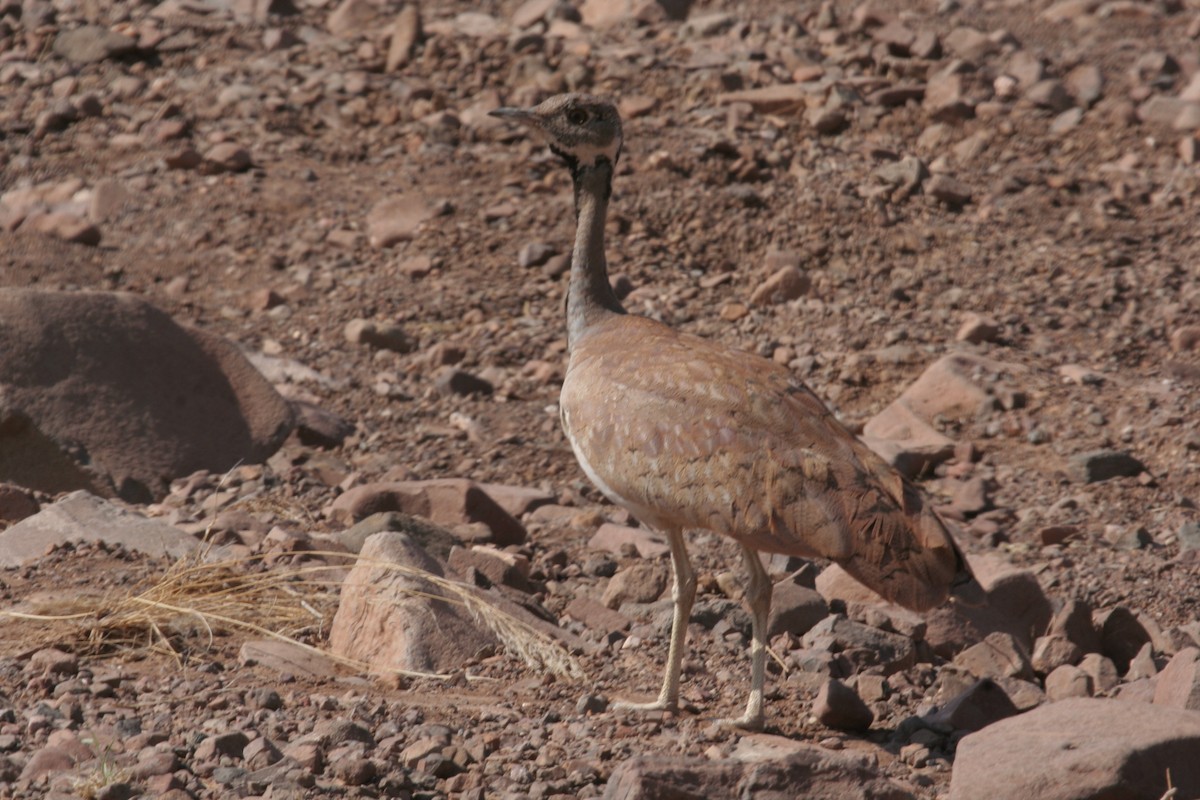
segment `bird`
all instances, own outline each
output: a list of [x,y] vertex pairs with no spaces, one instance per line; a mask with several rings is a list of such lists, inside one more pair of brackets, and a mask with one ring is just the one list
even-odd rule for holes
[[750,692],[743,715],[727,722],[750,731],[763,730],[767,622],[773,589],[759,552],[832,560],[885,599],[917,611],[927,611],[953,595],[976,606],[983,592],[949,530],[912,484],[852,434],[805,384],[783,365],[625,311],[610,285],[606,262],[605,222],[623,142],[621,118],[612,101],[586,93],[555,95],[530,108],[500,107],[490,114],[525,127],[544,140],[570,171],[574,191],[576,226],[566,297],[568,360],[559,403],[562,428],[585,475],[611,501],[666,537],[672,565],[672,625],[661,691],[651,703],[614,703],[615,708],[677,711],[687,627],[698,586],[683,532],[704,528],[738,541],[749,578],[744,594],[752,616]]

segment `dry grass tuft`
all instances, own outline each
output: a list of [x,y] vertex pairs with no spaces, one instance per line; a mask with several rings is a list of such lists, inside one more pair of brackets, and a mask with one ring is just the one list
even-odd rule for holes
[[3,610],[0,615],[37,624],[41,639],[69,643],[77,650],[97,656],[148,649],[181,658],[194,650],[211,648],[215,635],[237,630],[292,640],[324,630],[336,606],[336,590],[305,580],[294,571],[251,571],[260,558],[245,558],[206,563],[197,555],[179,559],[162,574],[125,593],[111,592],[101,595],[69,597],[45,605],[39,614]]
[[[36,613],[2,610],[0,616],[27,623],[26,639],[38,647],[62,643],[77,651],[100,656],[134,656],[146,651],[165,653],[178,660],[211,648],[217,635],[238,632],[290,642],[361,672],[371,671],[370,665],[323,651],[313,643],[322,641],[337,606],[341,582],[330,575],[345,570],[344,564],[265,569],[260,556],[205,563],[199,554],[178,560],[166,572],[127,593],[71,597],[43,605]],[[492,605],[465,585],[396,563],[368,560],[370,566],[398,572],[428,582],[441,593],[407,590],[410,595],[463,606],[480,623],[491,629],[512,653],[531,667],[576,680],[585,675],[578,661],[555,639]],[[350,553],[316,552],[306,554],[351,562],[362,560]],[[391,669],[392,673],[411,677],[446,678],[450,676]]]

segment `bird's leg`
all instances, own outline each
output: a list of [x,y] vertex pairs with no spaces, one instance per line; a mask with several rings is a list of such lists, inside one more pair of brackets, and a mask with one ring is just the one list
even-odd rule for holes
[[688,624],[696,592],[696,579],[688,557],[682,531],[678,529],[665,530],[670,547],[673,570],[673,598],[674,604],[671,637],[662,689],[657,700],[647,703],[617,703],[613,706],[619,710],[677,710],[683,652]]
[[750,692],[744,716],[731,721],[733,725],[747,730],[760,731],[764,724],[763,699],[765,678],[766,648],[766,634],[773,587],[760,559],[758,552],[747,546],[743,546],[743,555],[749,575],[749,583],[744,594],[752,614],[752,635],[751,656],[752,664]]

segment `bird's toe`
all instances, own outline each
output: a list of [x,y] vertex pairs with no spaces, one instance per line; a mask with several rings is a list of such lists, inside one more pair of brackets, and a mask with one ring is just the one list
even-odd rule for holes
[[745,714],[736,718],[728,718],[719,720],[717,724],[722,729],[743,731],[755,733],[762,732],[765,726],[765,718],[763,714],[752,715]]
[[653,701],[645,702],[617,701],[612,706],[613,710],[618,711],[646,712],[653,711],[669,711],[674,712],[678,710],[678,704],[660,698]]

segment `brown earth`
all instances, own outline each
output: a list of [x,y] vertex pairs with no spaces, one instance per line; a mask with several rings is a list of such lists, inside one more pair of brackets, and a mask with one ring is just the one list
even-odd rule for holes
[[[1200,260],[1196,123],[1182,115],[1198,100],[1200,6],[1189,2],[963,2],[698,4],[681,23],[647,2],[612,25],[576,26],[566,2],[519,29],[517,1],[422,5],[422,33],[404,65],[384,71],[397,5],[360,4],[375,22],[333,36],[335,3],[169,0],[165,4],[0,2],[0,194],[26,218],[0,213],[0,286],[129,291],[250,351],[296,361],[315,373],[285,383],[285,393],[335,412],[356,426],[341,446],[324,450],[293,439],[263,468],[197,478],[145,512],[253,548],[273,525],[315,533],[340,529],[321,512],[344,489],[372,481],[448,477],[546,489],[564,505],[598,509],[591,527],[536,530],[523,550],[538,569],[564,550],[571,565],[589,558],[586,541],[601,518],[628,521],[585,481],[560,430],[556,402],[565,349],[562,259],[521,267],[522,247],[542,241],[556,257],[570,252],[570,178],[551,155],[484,113],[572,88],[622,100],[626,138],[609,226],[609,270],[629,282],[628,309],[788,364],[850,424],[866,423],[941,355],[963,348],[1009,364],[1017,399],[939,423],[942,433],[977,450],[923,476],[923,490],[947,506],[973,477],[983,479],[988,501],[959,514],[970,552],[994,550],[1034,572],[1053,599],[1126,606],[1169,628],[1198,619],[1200,559],[1180,545],[1180,528],[1200,517],[1200,342]],[[87,669],[126,674],[109,726],[131,718],[185,750],[198,736],[255,726],[281,742],[333,718],[351,718],[400,749],[443,734],[502,756],[475,760],[463,779],[390,763],[384,775],[367,778],[352,747],[311,789],[353,796],[461,797],[481,783],[501,797],[597,797],[614,767],[635,754],[727,752],[738,736],[708,724],[742,705],[748,674],[745,634],[693,625],[681,715],[583,714],[581,699],[655,693],[666,637],[588,654],[586,685],[549,680],[499,654],[473,666],[480,680],[407,684],[296,677],[238,663],[239,638],[224,636],[185,659],[100,660]],[[898,727],[926,701],[937,667],[912,667],[866,736],[835,735],[809,716],[816,687],[772,675],[769,732],[886,754],[881,770],[925,798],[948,790],[952,745],[917,766],[899,757]],[[0,600],[134,583],[163,565],[82,548],[0,576]],[[29,680],[26,645],[0,648],[0,710],[33,708],[56,684]],[[55,38],[88,22],[133,36],[134,48],[89,63],[67,60]],[[1129,452],[1147,466],[1143,474],[1086,484],[1072,477],[1071,456],[1107,447]],[[733,545],[699,536],[692,546],[705,597],[723,598],[717,576],[739,567]],[[811,284],[799,299],[760,306],[750,298],[781,262],[797,264]],[[356,318],[399,325],[412,346],[389,351],[346,341],[345,326]],[[94,223],[96,235],[37,219],[39,204],[10,194],[32,186],[59,193],[68,215]],[[382,199],[409,197],[393,244],[380,247],[368,215]],[[492,383],[490,395],[439,391],[437,369],[450,363]],[[578,571],[561,591],[533,587],[551,613],[606,578]],[[955,337],[972,312],[996,323],[976,344]],[[196,797],[230,796],[210,775],[180,781]],[[918,157],[931,175],[904,186],[905,157]],[[23,735],[7,746],[0,730],[0,750],[33,751],[41,740]],[[278,690],[284,711],[254,705],[265,689]],[[775,102],[737,92],[790,85]],[[1098,97],[1088,96],[1086,67],[1102,76]],[[253,494],[255,520],[233,513]],[[39,796],[44,789],[4,789],[0,796]]]

